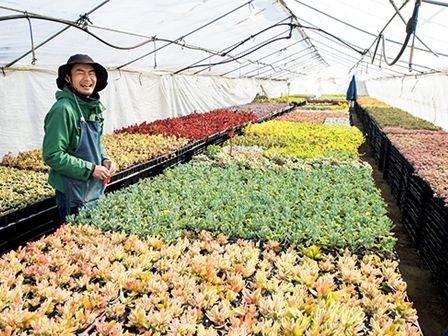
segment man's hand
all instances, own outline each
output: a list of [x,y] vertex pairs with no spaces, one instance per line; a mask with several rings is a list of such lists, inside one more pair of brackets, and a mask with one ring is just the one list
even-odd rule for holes
[[109,170],[110,174],[110,176],[114,175],[116,171],[116,163],[113,161],[109,159],[105,159],[104,161],[103,159],[103,166],[104,166]]
[[110,172],[110,170],[104,166],[102,166],[96,165],[92,175],[93,176],[98,179],[103,180],[103,181],[112,175]]

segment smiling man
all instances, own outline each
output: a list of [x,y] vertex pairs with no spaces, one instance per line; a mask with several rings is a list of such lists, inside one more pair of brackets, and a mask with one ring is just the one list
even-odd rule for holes
[[99,98],[98,92],[106,88],[108,75],[106,69],[101,65],[95,62],[87,55],[76,54],[70,57],[66,64],[60,66],[58,70],[57,86],[61,90],[56,92],[56,101],[46,116],[44,125],[43,158],[50,168],[48,182],[56,191],[56,201],[58,208],[61,222],[65,222],[66,216],[77,213],[81,206],[90,206],[104,194],[105,182],[115,173],[116,167],[115,163],[109,159],[101,142],[104,120],[102,114],[105,109]]

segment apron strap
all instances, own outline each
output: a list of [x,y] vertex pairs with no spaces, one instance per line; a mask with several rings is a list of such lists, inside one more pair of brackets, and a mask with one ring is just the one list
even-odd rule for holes
[[81,109],[77,98],[74,92],[72,92],[72,94],[73,96],[79,111],[81,116],[80,121],[83,122],[85,121],[85,119],[83,115],[82,109]]

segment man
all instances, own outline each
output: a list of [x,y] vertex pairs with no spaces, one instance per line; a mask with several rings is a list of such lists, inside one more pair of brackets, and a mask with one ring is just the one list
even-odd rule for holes
[[116,170],[116,164],[108,158],[101,142],[103,127],[103,120],[102,112],[106,109],[100,101],[98,92],[106,88],[108,75],[106,69],[101,65],[95,62],[87,55],[76,54],[70,57],[66,64],[60,66],[58,70],[57,87],[61,90],[56,92],[56,101],[46,116],[44,124],[43,158],[50,168],[48,182],[56,191],[56,201],[61,219],[64,223],[67,216],[78,212],[79,208],[83,206],[90,206],[104,193],[105,185]]

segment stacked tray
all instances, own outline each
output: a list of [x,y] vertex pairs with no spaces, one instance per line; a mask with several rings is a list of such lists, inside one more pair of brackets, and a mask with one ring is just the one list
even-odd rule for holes
[[383,173],[383,177],[388,183],[402,213],[403,224],[414,244],[434,275],[444,293],[448,296],[448,208],[443,199],[437,198],[428,183],[415,174],[415,170],[396,147],[392,145],[387,137],[365,111],[357,106],[355,110],[368,137],[368,143],[374,157]]
[[407,183],[405,196],[401,204],[401,207],[403,219],[403,224],[413,240],[416,247],[420,246],[422,238],[422,231],[424,228],[424,214],[426,210],[426,206],[428,199],[429,191],[426,183],[419,177],[415,175],[411,175]]
[[370,144],[372,151],[372,155],[374,159],[377,166],[380,160],[381,150],[382,143],[383,133],[378,126],[372,119],[371,121],[371,125],[370,130],[371,128],[370,139]]
[[[0,253],[16,247],[30,240],[36,239],[55,230],[60,224],[58,213],[54,196],[23,208],[0,217]],[[199,141],[189,144],[178,150],[172,153],[154,158],[148,161],[141,163],[119,172],[111,178],[111,182],[106,188],[105,192],[108,193],[128,186],[137,182],[141,179],[159,174],[165,169],[181,162],[185,162],[191,159],[192,156],[201,152],[209,145],[223,140],[226,136],[224,133],[219,136],[214,136],[206,141]]]
[[429,196],[425,203],[425,209],[423,217],[424,224],[422,230],[420,239],[421,241],[420,248],[422,256],[429,265],[432,271],[436,274],[439,281],[445,293],[448,295],[448,208],[443,204],[443,200]]
[[[15,221],[11,221],[6,225],[0,227],[0,234],[1,238],[0,243],[0,253],[20,245],[27,241],[41,237],[43,235],[53,231],[58,221],[58,210],[57,212],[55,197],[53,196],[42,201],[20,210],[16,211],[15,217],[17,216]],[[37,208],[38,204],[42,206],[41,208]]]
[[380,138],[381,136],[380,150],[378,162],[377,162],[379,170],[384,173],[384,172],[387,168],[387,161],[389,157],[389,153],[391,145],[391,143],[389,139],[385,133],[381,130],[379,134]]
[[386,165],[387,169],[383,169],[383,177],[388,183],[391,189],[391,192],[401,209],[403,200],[405,198],[407,186],[409,180],[414,171],[414,169],[395,146],[391,145],[388,148],[388,153],[387,158],[385,157],[384,161],[388,163]]
[[[50,197],[0,217],[0,253],[9,250],[27,242],[38,238],[45,234],[52,232],[60,225],[55,199],[55,197]],[[210,136],[206,139],[193,142],[188,144],[172,153],[160,156],[134,166],[119,172],[112,177],[110,183],[107,187],[105,192],[108,193],[126,187],[135,183],[142,179],[156,175],[162,172],[166,169],[180,163],[187,162],[195,155],[202,153],[208,145],[220,144],[227,140],[231,135],[241,134],[242,130],[245,125],[240,125],[224,131],[218,132]],[[289,106],[281,110],[271,114],[262,120],[268,120],[291,110],[293,106]]]

